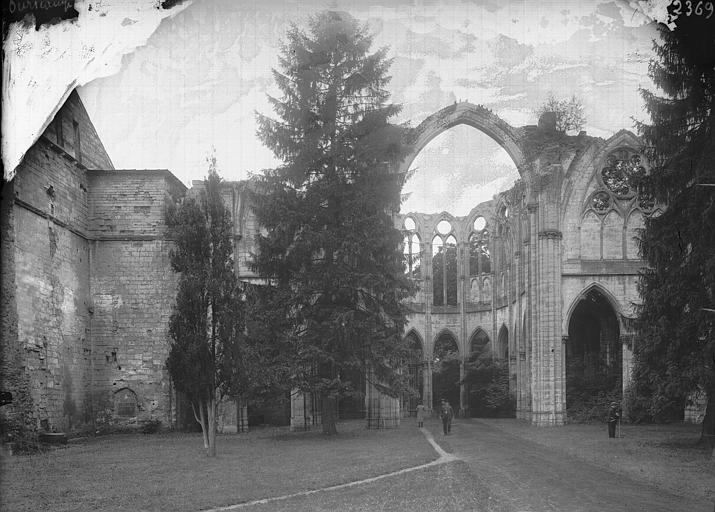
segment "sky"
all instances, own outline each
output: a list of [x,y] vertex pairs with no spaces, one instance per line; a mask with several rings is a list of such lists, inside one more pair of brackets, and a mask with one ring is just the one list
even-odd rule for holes
[[[374,48],[387,46],[392,58],[391,100],[404,106],[396,121],[416,125],[432,113],[458,100],[486,106],[515,127],[536,123],[535,109],[551,95],[564,99],[574,94],[583,101],[588,134],[606,138],[621,129],[633,129],[633,118],[645,119],[638,87],[654,88],[646,73],[656,25],[636,7],[643,2],[610,1],[424,0],[282,0],[193,0],[158,16],[140,11],[131,17],[118,17],[123,30],[145,25],[155,31],[115,52],[113,70],[95,74],[98,78],[65,83],[65,91],[75,85],[116,168],[169,168],[185,185],[206,175],[206,156],[214,147],[222,176],[229,180],[246,179],[248,173],[275,166],[277,162],[256,136],[256,111],[272,115],[265,95],[277,93],[270,70],[278,66],[278,49],[290,23],[303,24],[309,15],[324,9],[345,11],[367,24],[374,34]],[[441,186],[458,175],[462,188],[474,197],[486,197],[509,184],[510,163],[488,137],[471,129],[454,129],[431,143],[418,158],[422,185],[416,179],[413,198],[436,182]],[[95,0],[95,6],[124,6],[151,0]],[[80,24],[93,0],[77,0]],[[72,56],[87,48],[75,42],[66,53]],[[440,209],[441,202],[418,209],[425,211]],[[470,199],[451,200],[467,207]]]

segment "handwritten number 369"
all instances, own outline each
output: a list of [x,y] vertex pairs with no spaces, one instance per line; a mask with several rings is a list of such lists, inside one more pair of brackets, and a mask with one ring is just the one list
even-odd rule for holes
[[705,19],[709,19],[712,16],[715,9],[713,2],[706,2],[698,1],[693,10],[693,2],[690,0],[686,0],[685,2],[681,2],[681,0],[674,0],[672,4],[673,8],[673,14],[676,18],[682,14],[683,14],[683,5],[685,5],[686,10],[684,14],[687,16],[694,14],[701,17],[706,12],[708,13]]

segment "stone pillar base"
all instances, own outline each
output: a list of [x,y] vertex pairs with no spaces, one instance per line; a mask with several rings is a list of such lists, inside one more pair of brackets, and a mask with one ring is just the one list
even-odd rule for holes
[[401,414],[400,409],[400,402],[399,398],[392,398],[382,393],[370,383],[366,381],[366,394],[365,398],[366,412],[366,425],[368,429],[389,429],[399,427]]
[[566,423],[566,418],[565,413],[561,412],[545,411],[539,412],[531,412],[531,423],[536,426],[560,426]]
[[291,395],[291,408],[290,431],[307,431],[322,427],[321,410],[316,396],[313,394],[294,391]]

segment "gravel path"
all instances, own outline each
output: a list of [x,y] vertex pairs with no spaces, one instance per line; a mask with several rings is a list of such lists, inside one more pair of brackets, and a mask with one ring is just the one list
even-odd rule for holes
[[[549,511],[588,512],[592,511],[713,512],[713,503],[687,499],[630,478],[506,433],[476,420],[456,421],[451,434],[445,437],[440,433],[435,435],[437,442],[468,465],[476,485],[486,486],[488,495],[503,510],[544,512]],[[436,426],[429,426],[435,432]]]

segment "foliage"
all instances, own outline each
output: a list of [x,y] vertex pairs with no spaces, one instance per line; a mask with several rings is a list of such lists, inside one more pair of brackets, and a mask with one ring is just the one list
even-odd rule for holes
[[580,423],[598,421],[605,421],[610,403],[621,401],[622,389],[622,380],[619,373],[604,365],[599,366],[602,370],[586,377],[584,370],[584,364],[582,359],[573,358],[567,362],[566,376],[567,402],[566,407],[569,421]]
[[170,215],[170,234],[176,245],[170,254],[172,269],[180,274],[176,302],[169,324],[169,330],[172,341],[166,365],[176,389],[191,401],[197,421],[201,424],[206,448],[210,456],[215,455],[216,404],[222,395],[235,394],[240,383],[239,374],[246,366],[243,356],[246,345],[245,326],[245,295],[235,276],[232,255],[233,250],[230,213],[224,205],[220,194],[221,180],[216,169],[216,158],[210,156],[208,176],[197,198],[189,197]]
[[469,359],[465,364],[465,376],[463,380],[469,390],[469,401],[470,415],[475,416],[502,417],[514,415],[516,403],[515,398],[509,391],[509,369],[507,360],[494,358],[488,347],[484,346],[473,352]]
[[285,385],[299,390],[319,393],[322,398],[324,431],[334,433],[334,405],[338,397],[350,392],[355,386],[345,377],[355,371],[368,375],[382,390],[395,395],[406,386],[405,377],[398,373],[395,362],[406,359],[408,349],[402,339],[406,311],[402,302],[411,291],[403,271],[400,232],[394,228],[390,210],[398,207],[401,177],[388,171],[390,164],[402,156],[402,129],[387,122],[400,108],[386,103],[389,61],[384,48],[369,54],[372,36],[349,15],[327,11],[311,18],[306,31],[292,25],[280,55],[280,71],[274,69],[274,77],[283,98],[268,97],[279,120],[258,114],[259,137],[285,164],[256,177],[255,214],[264,231],[259,237],[253,268],[268,280],[270,301],[262,301],[265,316],[281,314],[273,328],[273,337],[287,340],[277,366],[286,376]]
[[678,27],[672,32],[660,26],[661,42],[653,43],[657,59],[651,62],[649,75],[665,96],[641,90],[652,123],[637,123],[638,129],[646,144],[646,155],[651,165],[650,173],[641,172],[632,177],[641,194],[667,206],[663,215],[647,218],[639,249],[649,267],[640,274],[639,289],[643,301],[638,313],[638,337],[634,343],[634,393],[647,400],[647,416],[663,419],[683,409],[688,394],[700,388],[707,390],[709,399],[703,433],[715,434],[715,382],[713,365],[715,306],[715,188],[700,184],[715,183],[715,120],[713,116],[713,100],[715,96],[715,32],[710,24],[699,16],[678,19]]
[[537,118],[547,112],[553,112],[556,116],[556,129],[561,132],[574,131],[580,130],[585,125],[585,116],[582,101],[573,94],[570,99],[558,99],[551,93],[544,104],[536,110]]

